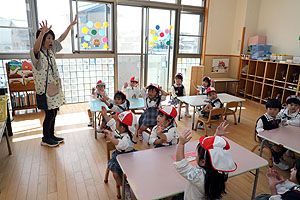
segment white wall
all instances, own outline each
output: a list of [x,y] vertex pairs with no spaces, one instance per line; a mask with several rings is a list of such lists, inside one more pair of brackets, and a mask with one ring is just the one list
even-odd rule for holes
[[263,35],[267,35],[267,43],[272,45],[272,52],[284,54],[288,54],[300,56],[300,43],[299,39],[300,33],[300,0],[262,0],[260,5],[259,16],[257,26],[257,34]]
[[210,0],[208,19],[207,33],[206,48],[206,54],[215,54],[226,55],[231,54],[233,33],[235,20],[236,0]]

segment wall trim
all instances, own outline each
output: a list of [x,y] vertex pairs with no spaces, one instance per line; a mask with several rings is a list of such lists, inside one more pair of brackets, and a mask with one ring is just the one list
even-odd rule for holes
[[238,58],[241,56],[237,55],[231,55],[217,54],[205,54],[205,56],[221,56],[234,57],[238,57]]

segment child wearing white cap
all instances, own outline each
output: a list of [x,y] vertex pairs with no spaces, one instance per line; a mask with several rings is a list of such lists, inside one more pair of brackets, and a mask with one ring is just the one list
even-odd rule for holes
[[177,113],[176,109],[172,106],[166,106],[161,109],[158,110],[157,123],[157,125],[153,128],[150,136],[149,143],[151,145],[155,148],[167,146],[175,144],[177,144],[178,138],[177,128],[176,126],[175,119],[177,115]]
[[[186,93],[184,85],[182,84],[183,80],[183,75],[181,73],[177,73],[175,77],[175,81],[173,85],[171,87],[172,99],[168,102],[172,105],[176,105],[178,104],[182,105],[183,103],[176,97],[185,96],[186,94]],[[185,116],[189,118],[192,116],[189,113],[189,104],[185,103],[184,102],[185,106],[185,110],[186,108],[185,115]],[[180,109],[179,111],[180,106],[179,105],[178,110],[179,114],[181,111]]]
[[116,120],[108,116],[106,108],[103,105],[102,110],[102,114],[104,118],[107,122],[107,124],[111,129],[113,131],[105,130],[104,132],[108,139],[109,140],[115,145],[116,149],[112,154],[112,158],[108,162],[108,167],[113,173],[113,175],[118,185],[122,185],[122,181],[121,183],[123,173],[116,159],[117,155],[131,152],[136,151],[133,146],[136,142],[133,141],[133,137],[135,134],[135,127],[137,123],[136,117],[135,116],[132,112],[128,111],[123,112],[121,113],[117,113],[117,117]]
[[279,115],[281,119],[281,123],[284,125],[300,126],[300,113],[299,109],[300,105],[300,97],[299,97],[295,95],[290,95],[286,100],[287,107],[281,110],[278,115]]
[[194,166],[190,165],[188,161],[184,156],[184,145],[191,140],[192,134],[190,130],[186,130],[179,134],[179,142],[177,147],[176,158],[176,162],[173,163],[176,169],[188,182],[187,186],[184,192],[184,199],[188,200],[191,199],[203,200],[210,199],[221,199],[223,194],[225,194],[225,183],[228,178],[228,173],[237,170],[237,165],[233,160],[228,150],[230,146],[226,139],[220,136],[228,134],[226,131],[227,126],[225,121],[218,126],[216,131],[215,136],[206,137],[204,136],[200,137],[196,152],[197,152],[197,157],[196,157],[198,165]]
[[130,83],[125,82],[122,88],[122,92],[128,97],[126,98],[137,98],[141,93],[141,92],[138,86],[139,81],[138,80],[134,75],[130,80]]

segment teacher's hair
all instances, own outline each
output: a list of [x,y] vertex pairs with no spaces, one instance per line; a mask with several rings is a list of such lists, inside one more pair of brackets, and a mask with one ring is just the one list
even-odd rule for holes
[[[42,42],[42,46],[44,44],[44,40],[45,41],[48,34],[52,35],[54,40],[55,40],[55,36],[54,32],[50,29],[44,36]],[[41,31],[39,28],[36,33],[36,38],[38,38],[41,32]]]

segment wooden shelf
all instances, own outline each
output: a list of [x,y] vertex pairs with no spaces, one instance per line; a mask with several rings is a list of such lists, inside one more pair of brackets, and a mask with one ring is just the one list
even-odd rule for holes
[[[240,73],[239,94],[245,95],[245,97],[252,100],[256,102],[265,103],[267,98],[275,98],[281,95],[281,103],[285,103],[287,97],[291,95],[300,95],[299,90],[300,86],[300,82],[299,71],[300,64],[283,63],[266,61],[262,61],[247,59],[240,59],[240,66],[242,70],[248,64],[248,73]],[[290,87],[296,88],[297,89],[288,88]]]
[[[34,81],[32,80],[28,81],[25,85],[22,83],[18,81],[11,82],[11,80],[16,78],[14,78],[10,77],[10,73],[8,69],[8,62],[6,65],[7,77],[7,79],[9,84],[10,100],[12,107],[12,114],[14,117],[16,109],[17,110],[32,109],[37,109],[37,106],[35,102],[36,101],[35,96],[35,90]],[[20,105],[24,105],[24,104],[29,106],[18,106]],[[25,79],[29,77],[24,77],[24,79]]]

